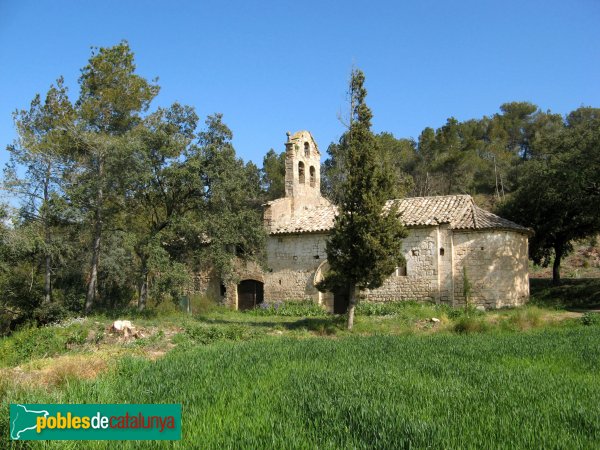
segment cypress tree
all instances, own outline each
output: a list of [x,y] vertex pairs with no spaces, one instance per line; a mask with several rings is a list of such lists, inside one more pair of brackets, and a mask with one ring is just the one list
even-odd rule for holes
[[348,311],[348,330],[353,328],[355,306],[358,302],[357,289],[377,289],[404,261],[401,251],[402,239],[406,236],[406,232],[398,217],[396,205],[386,208],[386,202],[395,192],[394,175],[391,167],[383,161],[377,161],[377,141],[371,130],[372,113],[365,101],[367,92],[364,86],[365,77],[362,71],[353,69],[349,89],[351,112],[349,129],[339,141],[346,158],[345,173],[342,182],[341,195],[336,200],[339,213],[336,218],[334,227],[327,242],[326,251],[330,269],[317,288],[324,290],[338,291],[342,290],[348,293],[349,300]]

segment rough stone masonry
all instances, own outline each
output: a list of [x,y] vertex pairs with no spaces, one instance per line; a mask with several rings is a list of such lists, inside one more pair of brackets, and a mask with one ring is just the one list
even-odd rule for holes
[[[375,302],[400,301],[406,300],[429,301],[456,306],[464,305],[468,301],[474,306],[489,308],[520,305],[527,301],[529,294],[528,269],[528,240],[531,230],[479,208],[468,194],[389,200],[387,206],[397,202],[399,217],[410,232],[402,244],[407,266],[398,268],[379,289],[360,292],[361,298]],[[328,231],[332,228],[337,210],[320,192],[320,151],[309,131],[301,131],[292,135],[287,133],[286,152],[285,197],[266,203],[264,213],[264,223],[268,233],[267,252],[267,271],[262,271],[256,264],[239,262],[236,277],[239,281],[254,280],[260,291],[260,297],[255,293],[254,303],[299,300],[311,300],[334,312],[335,294],[319,292],[314,286],[328,269],[325,250]],[[239,290],[239,285],[232,282],[222,288],[223,299],[235,309],[252,305]],[[465,292],[465,278],[470,286],[469,292]]]

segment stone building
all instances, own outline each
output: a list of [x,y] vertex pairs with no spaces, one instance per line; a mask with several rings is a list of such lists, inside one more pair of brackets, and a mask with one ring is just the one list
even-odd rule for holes
[[[465,278],[470,284],[469,301],[473,304],[493,308],[520,305],[527,301],[529,293],[528,270],[528,238],[530,230],[478,207],[469,195],[408,198],[388,201],[397,203],[400,216],[409,233],[402,243],[407,266],[398,268],[379,289],[362,291],[360,296],[367,301],[381,302],[404,300],[431,301],[456,306],[465,304]],[[286,152],[285,197],[270,202],[265,205],[264,220],[268,234],[267,251],[267,270],[263,271],[255,265],[240,265],[238,272],[239,284],[227,288],[227,300],[233,308],[245,309],[262,302],[273,302],[285,300],[312,300],[333,312],[345,312],[348,297],[342,293],[321,293],[314,286],[328,269],[325,248],[328,232],[333,226],[336,209],[320,192],[320,151],[309,131],[301,131],[287,137]]]

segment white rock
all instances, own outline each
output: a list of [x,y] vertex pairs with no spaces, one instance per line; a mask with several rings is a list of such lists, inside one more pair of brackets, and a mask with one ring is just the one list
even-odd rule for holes
[[434,323],[439,323],[440,321],[440,319],[433,317],[435,318],[431,318],[430,321]]
[[129,329],[133,328],[131,321],[125,320],[118,320],[114,322],[113,321],[112,328],[113,330],[118,331],[124,331],[125,329]]
[[481,305],[478,305],[476,308],[477,311],[480,311],[485,312],[486,310],[485,306]]

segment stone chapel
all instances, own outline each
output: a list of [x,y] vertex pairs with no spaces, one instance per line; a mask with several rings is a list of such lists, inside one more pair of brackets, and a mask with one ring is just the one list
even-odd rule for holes
[[[467,277],[470,285],[470,303],[488,308],[523,305],[529,297],[528,262],[528,238],[531,233],[529,229],[495,215],[477,206],[469,195],[442,196],[390,199],[388,203],[398,203],[399,218],[407,228],[409,235],[402,241],[406,265],[397,269],[379,289],[361,291],[363,301],[381,302],[411,300],[436,302],[456,306],[465,305],[464,278]],[[238,272],[239,283],[225,287],[224,300],[236,309],[247,309],[264,302],[312,300],[331,312],[344,313],[347,306],[347,296],[342,293],[321,293],[314,286],[328,269],[325,248],[328,232],[332,228],[337,209],[320,193],[320,151],[310,132],[300,131],[292,135],[288,132],[285,147],[285,197],[266,203],[264,211],[264,223],[268,234],[267,245],[267,269],[263,270],[252,264],[241,265]]]

